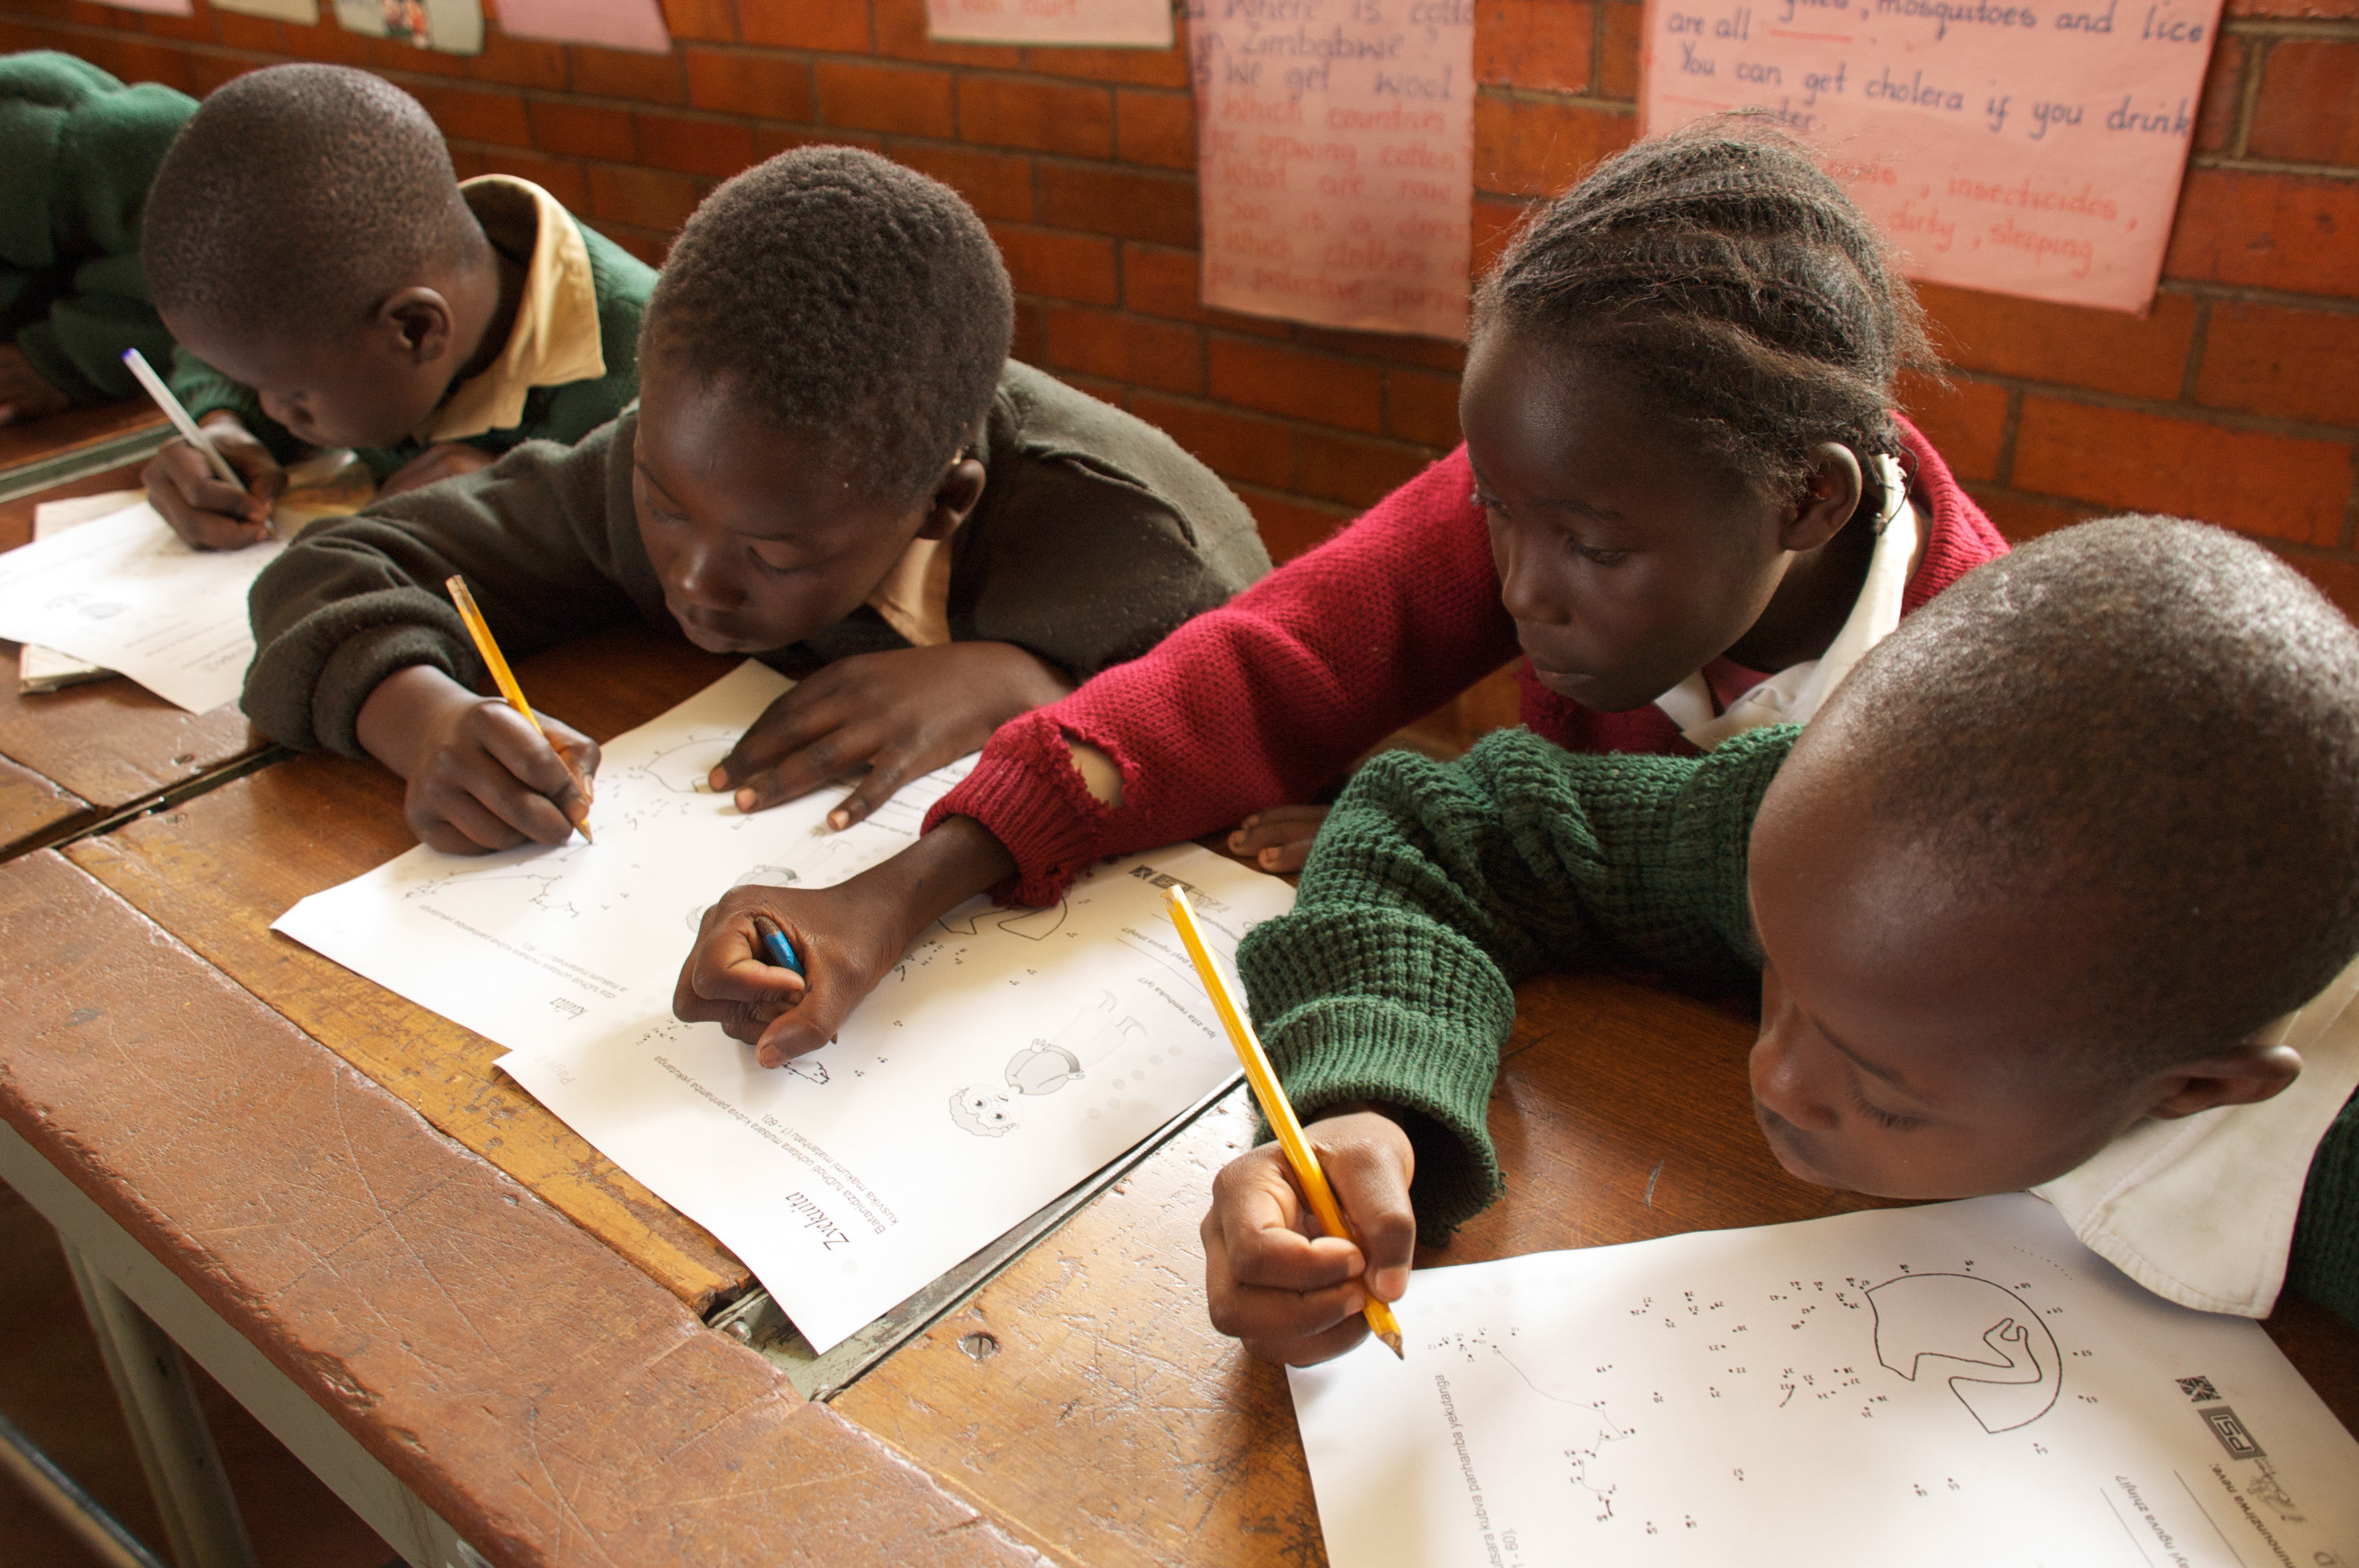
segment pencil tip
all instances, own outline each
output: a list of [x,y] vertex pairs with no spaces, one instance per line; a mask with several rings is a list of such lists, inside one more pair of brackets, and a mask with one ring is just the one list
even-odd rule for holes
[[1402,1337],[1398,1332],[1380,1332],[1375,1336],[1392,1351],[1396,1357],[1405,1361],[1405,1353]]

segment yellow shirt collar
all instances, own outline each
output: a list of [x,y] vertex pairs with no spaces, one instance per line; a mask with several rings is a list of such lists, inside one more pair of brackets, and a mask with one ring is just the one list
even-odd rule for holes
[[518,426],[530,389],[598,378],[604,374],[595,287],[586,243],[565,207],[539,186],[520,178],[494,174],[465,180],[460,189],[495,246],[513,254],[529,249],[530,255],[514,326],[500,357],[486,370],[457,386],[417,434],[423,442],[449,441]]
[[951,640],[947,619],[947,602],[951,560],[950,540],[914,538],[865,602],[914,646],[935,646]]

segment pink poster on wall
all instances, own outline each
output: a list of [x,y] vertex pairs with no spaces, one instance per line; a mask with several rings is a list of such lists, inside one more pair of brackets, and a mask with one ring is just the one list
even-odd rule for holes
[[938,40],[1049,45],[1169,48],[1175,40],[1170,0],[927,0],[929,36]]
[[1335,327],[1463,339],[1466,333],[1473,179],[1473,0],[1190,0],[1188,12],[1199,131],[1204,302],[1218,308]]
[[1653,133],[1728,107],[1760,107],[1824,151],[1857,201],[1903,252],[1911,277],[2048,300],[2143,313],[2150,304],[2169,233],[2222,0],[1647,0],[1642,56],[1644,126]]
[[668,53],[672,46],[658,0],[498,0],[498,22],[502,30],[513,36],[593,45],[652,53]]

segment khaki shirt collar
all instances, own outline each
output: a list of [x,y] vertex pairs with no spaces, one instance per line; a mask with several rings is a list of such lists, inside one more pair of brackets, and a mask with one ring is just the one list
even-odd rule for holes
[[499,358],[487,370],[458,385],[417,433],[422,442],[449,441],[519,426],[530,390],[602,377],[605,373],[594,281],[586,243],[565,207],[533,182],[506,175],[488,175],[463,181],[460,189],[495,247],[513,254],[530,252],[514,328]]

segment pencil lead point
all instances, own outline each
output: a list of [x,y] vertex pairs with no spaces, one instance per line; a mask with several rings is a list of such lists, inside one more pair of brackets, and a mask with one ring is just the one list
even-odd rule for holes
[[1402,1337],[1397,1332],[1380,1332],[1375,1336],[1392,1351],[1396,1357],[1405,1361],[1405,1353]]

